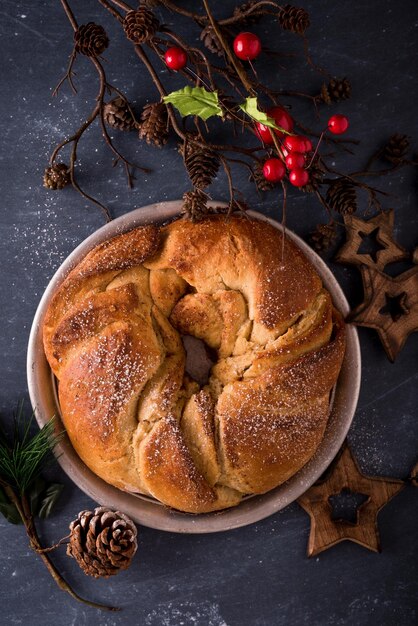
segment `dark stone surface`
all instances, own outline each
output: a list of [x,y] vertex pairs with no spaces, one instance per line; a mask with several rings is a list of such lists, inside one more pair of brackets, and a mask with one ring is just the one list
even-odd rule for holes
[[[87,579],[61,550],[54,558],[65,575],[84,596],[121,605],[122,614],[105,614],[83,607],[58,590],[37,557],[31,552],[22,528],[11,526],[1,517],[0,600],[2,623],[31,625],[142,624],[149,626],[217,626],[324,625],[415,624],[417,616],[417,491],[409,486],[380,513],[379,522],[383,553],[377,556],[348,541],[308,561],[305,555],[309,526],[308,516],[295,504],[258,524],[228,533],[204,536],[181,536],[141,528],[138,555],[130,570],[107,582]],[[58,194],[43,189],[40,178],[52,146],[84,120],[97,86],[89,64],[84,58],[77,63],[77,97],[65,85],[57,99],[51,99],[51,89],[63,73],[71,47],[71,31],[58,2],[1,2],[1,182],[0,251],[2,316],[0,409],[8,418],[18,399],[26,395],[25,359],[28,334],[36,306],[52,274],[69,252],[104,222],[99,211],[79,198],[71,189]],[[353,99],[337,107],[351,118],[351,135],[362,140],[355,157],[338,157],[345,169],[362,167],[371,152],[394,131],[412,135],[417,142],[416,101],[418,3],[414,1],[369,0],[363,3],[303,0],[297,2],[311,11],[310,41],[313,59],[338,76],[349,76],[353,84]],[[406,477],[417,459],[417,334],[411,337],[394,366],[389,363],[374,331],[361,329],[363,380],[360,401],[349,438],[363,470],[370,474]],[[154,168],[150,175],[139,175],[134,191],[127,191],[122,171],[111,169],[111,155],[100,141],[97,128],[91,128],[80,146],[81,178],[86,187],[110,205],[115,216],[152,201],[178,198],[188,187],[174,142],[161,152],[125,136],[120,140],[137,160]],[[137,108],[156,97],[153,88],[108,14],[96,2],[72,2],[80,24],[92,19],[104,23],[112,39],[105,66],[111,81],[125,90]],[[393,195],[384,199],[384,206],[396,208],[396,236],[410,250],[418,243],[416,174],[410,167],[375,183]],[[81,510],[95,505],[54,466],[50,474],[67,485],[53,518],[39,526],[46,544],[66,534],[69,521]],[[321,78],[293,56],[276,59],[258,61],[257,68],[266,81],[276,72],[278,82],[288,88],[304,84],[312,94],[321,86]],[[304,237],[326,214],[311,198],[292,190],[288,210],[288,225]],[[239,185],[250,206],[276,217],[281,207],[273,193],[260,198],[242,174]],[[265,23],[256,28],[265,40],[284,54],[301,48],[294,36],[283,34],[276,38],[277,27]],[[361,300],[360,280],[356,270],[331,264],[353,305]],[[212,188],[213,197],[225,198],[227,187],[221,176]],[[322,109],[321,123],[305,110],[305,122],[320,128],[329,113]],[[222,2],[222,11],[234,6],[230,0]]]

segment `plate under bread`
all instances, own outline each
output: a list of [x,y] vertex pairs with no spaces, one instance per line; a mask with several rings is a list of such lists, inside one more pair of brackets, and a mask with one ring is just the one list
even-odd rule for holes
[[[361,359],[357,330],[348,324],[346,351],[340,375],[333,393],[329,419],[323,439],[316,453],[302,469],[284,484],[262,495],[247,497],[236,507],[215,513],[192,515],[172,510],[150,497],[123,492],[106,483],[87,468],[74,450],[67,436],[57,447],[58,462],[75,484],[97,502],[113,509],[121,510],[142,525],[161,530],[183,533],[204,533],[224,531],[254,523],[284,508],[296,499],[312,485],[326,469],[339,451],[351,424],[357,403],[360,385]],[[38,423],[41,427],[54,415],[60,417],[60,410],[56,389],[56,383],[44,353],[42,339],[43,320],[50,301],[55,291],[71,269],[94,247],[105,240],[138,226],[152,222],[162,223],[177,217],[181,205],[180,200],[149,205],[133,211],[103,226],[81,243],[66,259],[50,281],[40,302],[33,323],[28,344],[27,371],[29,393]],[[332,273],[321,258],[301,239],[289,230],[285,232],[312,262],[332,297],[335,305],[345,317],[349,311],[349,306],[341,288]],[[281,230],[281,224],[256,212],[248,211],[253,218],[265,220]],[[222,203],[212,202],[216,207]]]

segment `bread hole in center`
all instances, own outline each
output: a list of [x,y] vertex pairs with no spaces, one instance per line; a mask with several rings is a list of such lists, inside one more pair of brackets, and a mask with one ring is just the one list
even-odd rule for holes
[[216,361],[216,357],[208,347],[203,340],[202,340],[190,335],[182,335],[182,340],[184,348],[186,352],[186,366],[185,364],[186,373],[198,383],[202,386],[208,383],[211,368]]

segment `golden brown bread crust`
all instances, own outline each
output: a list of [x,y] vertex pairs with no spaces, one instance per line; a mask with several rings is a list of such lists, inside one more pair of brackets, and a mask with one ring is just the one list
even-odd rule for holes
[[[65,427],[77,453],[96,474],[121,489],[150,494],[173,508],[192,513],[213,511],[238,504],[246,493],[263,493],[290,478],[312,457],[322,439],[328,417],[330,392],[337,380],[345,349],[344,324],[314,268],[287,237],[282,247],[282,233],[265,222],[236,217],[213,216],[195,225],[181,219],[161,228],[146,226],[111,239],[93,250],[72,270],[52,298],[44,323],[44,351],[59,382],[59,398]],[[203,339],[219,355],[207,385],[202,389],[185,375],[185,353],[180,334],[190,334]]]

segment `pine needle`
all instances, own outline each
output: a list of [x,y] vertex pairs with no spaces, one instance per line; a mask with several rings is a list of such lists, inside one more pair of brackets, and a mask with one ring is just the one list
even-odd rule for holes
[[17,492],[21,494],[25,493],[35,479],[39,476],[41,471],[51,460],[51,452],[62,437],[63,433],[55,434],[55,417],[51,418],[32,438],[30,434],[30,430],[34,420],[34,414],[26,421],[23,415],[23,403],[20,403],[13,417],[14,423],[12,442],[9,442],[4,432],[0,428],[0,479],[11,487]]

